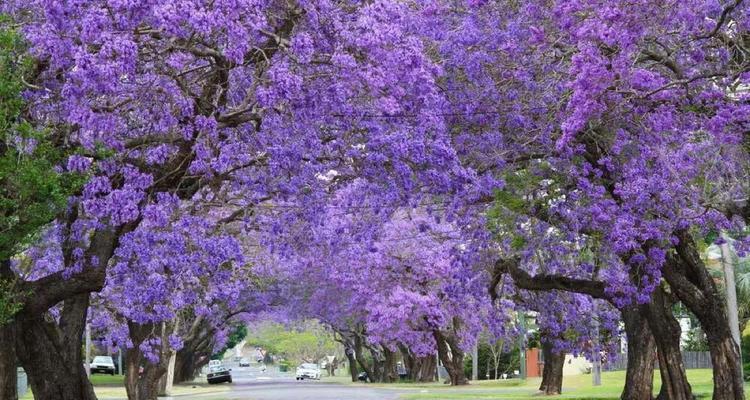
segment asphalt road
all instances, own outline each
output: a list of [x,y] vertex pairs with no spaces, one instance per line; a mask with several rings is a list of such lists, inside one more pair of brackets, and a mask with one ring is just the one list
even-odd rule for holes
[[200,400],[238,400],[242,399],[253,400],[336,400],[340,399],[345,400],[396,400],[402,391],[341,385],[342,384],[329,384],[322,382],[299,382],[292,380],[261,382],[234,382],[231,391],[219,393],[185,397],[176,397],[175,400],[181,399]]
[[352,386],[335,383],[325,383],[325,377],[318,381],[295,381],[293,374],[278,372],[274,367],[262,372],[258,365],[241,368],[232,363],[228,363],[228,367],[232,368],[233,384],[217,384],[230,386],[232,390],[189,396],[174,396],[173,400],[307,400],[397,400],[400,394],[407,393],[407,390],[376,388],[357,386]]

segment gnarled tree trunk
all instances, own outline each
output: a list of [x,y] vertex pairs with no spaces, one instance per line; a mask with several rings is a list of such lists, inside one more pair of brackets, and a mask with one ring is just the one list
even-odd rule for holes
[[364,355],[363,348],[363,341],[360,335],[354,334],[354,349],[356,360],[359,365],[366,374],[368,381],[372,382],[376,381],[374,374],[374,368],[369,365],[366,360]]
[[140,351],[132,349],[128,351],[128,359],[126,371],[125,382],[126,391],[129,400],[157,400],[160,379],[167,370],[160,365],[156,365],[147,363],[143,370],[143,374],[139,375],[141,357],[138,357],[133,354]]
[[465,376],[463,363],[464,359],[464,354],[458,345],[458,339],[453,332],[443,332],[438,330],[434,330],[433,335],[437,345],[438,353],[439,357],[447,371],[450,378],[451,385],[456,386],[469,384],[467,377]]
[[659,364],[659,368],[662,384],[659,394],[657,398],[661,400],[693,400],[692,389],[687,379],[680,347],[681,328],[672,311],[672,302],[662,286],[654,289],[651,302],[641,307],[648,321],[649,327],[655,339]]
[[[653,340],[656,333],[649,328],[646,309],[638,309],[631,307],[621,311],[625,322],[629,348],[628,359],[628,369],[626,375],[626,383],[621,399],[648,399],[652,398],[653,382],[653,362],[655,355],[652,351],[652,346],[658,344]],[[490,287],[490,293],[494,298],[496,294],[495,289],[501,280],[504,274],[509,273],[517,286],[524,289],[537,291],[560,290],[588,295],[594,298],[610,300],[606,294],[604,284],[598,281],[572,278],[558,275],[544,275],[532,276],[527,272],[518,267],[518,260],[511,258],[498,260],[495,265],[495,269]],[[680,359],[675,368],[684,370],[681,362],[681,356],[677,356],[679,349],[679,337],[660,337],[661,347],[670,354],[669,359]],[[689,387],[686,380],[680,378],[679,382],[685,383],[678,392],[683,392]],[[673,315],[658,314],[668,318],[674,319]],[[672,384],[670,379],[667,386]],[[658,323],[659,327],[665,323]]]
[[627,367],[624,387],[621,396],[621,400],[648,400],[653,398],[653,386],[654,364],[656,360],[656,343],[645,316],[635,307],[629,307],[621,311],[627,339]]
[[394,352],[390,350],[387,346],[383,346],[383,356],[384,354],[382,381],[386,383],[392,383],[397,382],[399,378],[396,368],[396,358]]
[[[129,321],[128,325],[130,338],[133,343],[133,347],[127,350],[127,364],[125,380],[126,391],[130,400],[156,400],[160,390],[160,382],[166,373],[173,353],[169,346],[168,337],[175,325],[163,322],[158,326],[152,323],[142,325]],[[140,349],[140,345],[155,332],[158,332],[162,343],[158,350],[159,361],[154,363],[147,360],[144,354]],[[140,367],[143,367],[143,372],[139,374]]]
[[744,385],[742,379],[742,367],[740,362],[739,349],[732,337],[724,301],[714,281],[703,262],[693,239],[687,231],[675,232],[680,241],[676,247],[677,254],[670,254],[664,268],[664,276],[677,296],[693,313],[699,321],[706,335],[711,355],[713,370],[713,400],[744,400]]
[[4,325],[0,325],[0,398],[10,400],[17,400],[17,373],[15,347],[15,324],[12,322]]
[[405,346],[401,345],[400,348],[404,362],[404,367],[406,368],[409,380],[415,382],[432,382],[435,380],[436,364],[436,360],[434,355],[419,357],[415,355]]
[[430,355],[428,356],[415,358],[415,365],[416,367],[414,371],[410,371],[410,379],[416,382],[431,382],[435,381],[435,379],[437,364],[436,359],[434,355]]
[[354,354],[354,349],[350,347],[345,347],[345,354],[347,358],[349,366],[349,370],[351,377],[351,382],[357,382],[358,380],[359,371],[357,365],[357,361]]
[[[67,276],[62,270],[34,281],[20,281],[19,293],[30,293],[21,299],[22,307],[12,323],[18,333],[15,338],[15,353],[26,373],[35,398],[41,400],[90,400],[96,397],[85,370],[81,351],[90,293],[101,289],[104,284],[106,267],[118,243],[119,237],[136,226],[136,222],[116,229],[105,227],[97,230],[93,233],[83,258],[86,262],[82,273]],[[72,256],[73,245],[66,241],[63,247],[64,265],[71,266],[74,262]],[[48,309],[63,302],[59,325],[48,316]],[[0,275],[7,278],[16,276],[5,262],[0,267]],[[77,207],[72,207],[68,214],[66,232],[77,217]],[[11,398],[6,393],[0,392],[0,398]]]
[[65,300],[60,317],[59,325],[52,321],[22,313],[16,316],[18,332],[24,333],[16,335],[16,347],[17,355],[27,374],[35,399],[40,400],[54,399],[59,400],[95,400],[96,396],[86,373],[81,348],[89,300],[88,293]]
[[198,317],[193,321],[183,342],[183,347],[176,354],[173,383],[176,384],[193,380],[203,366],[207,364],[210,358],[213,347],[214,328],[202,317]]
[[542,380],[539,390],[543,392],[547,395],[554,395],[562,393],[563,370],[565,358],[564,352],[556,351],[553,345],[542,339],[542,348],[544,359],[544,364]]
[[382,354],[381,350],[374,346],[366,346],[369,348],[372,360],[372,376],[370,376],[370,382],[378,382],[382,383],[385,382],[386,369],[385,366],[385,360]]

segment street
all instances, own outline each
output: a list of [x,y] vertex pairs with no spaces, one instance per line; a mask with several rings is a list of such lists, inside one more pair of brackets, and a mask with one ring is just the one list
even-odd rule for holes
[[[216,392],[197,395],[184,395],[174,396],[173,400],[237,400],[241,399],[256,400],[331,400],[346,399],[379,400],[396,400],[400,394],[406,393],[410,390],[355,386],[327,382],[325,377],[318,381],[296,381],[292,372],[280,373],[276,367],[269,367],[265,372],[261,371],[260,366],[254,363],[251,367],[239,367],[233,362],[226,362],[226,366],[232,369],[233,384],[218,384]],[[226,387],[230,387],[230,391],[226,391]]]

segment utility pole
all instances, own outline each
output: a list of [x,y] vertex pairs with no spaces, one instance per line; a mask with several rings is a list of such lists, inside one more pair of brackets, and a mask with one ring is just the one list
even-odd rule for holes
[[592,364],[592,381],[593,386],[601,386],[601,357],[600,353],[598,349],[599,345],[599,325],[598,316],[594,315],[593,323],[594,329],[594,348]]
[[478,340],[474,347],[473,346],[472,357],[472,380],[474,381],[478,381]]
[[725,280],[726,302],[728,318],[728,322],[730,326],[731,333],[737,347],[738,352],[740,356],[740,368],[742,364],[741,346],[739,328],[738,311],[735,276],[733,255],[729,245],[729,238],[725,233],[721,233],[722,243],[719,247],[721,251],[723,271]]
[[90,330],[90,326],[88,322],[87,321],[85,328],[85,359],[86,357],[85,363],[86,373],[90,378],[90,359],[91,361],[90,352],[90,343],[91,339]]
[[519,347],[520,371],[521,379],[525,381],[527,377],[526,364],[526,327],[525,314],[521,313],[519,317],[520,326],[521,330],[521,334],[519,338]]
[[435,354],[436,362],[436,366],[435,370],[436,380],[438,382],[440,382],[440,360],[439,353],[437,353]]
[[123,375],[122,355],[122,348],[118,349],[118,373],[119,375]]

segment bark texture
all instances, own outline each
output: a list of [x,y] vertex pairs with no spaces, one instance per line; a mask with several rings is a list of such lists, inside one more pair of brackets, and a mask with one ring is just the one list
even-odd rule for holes
[[464,354],[459,345],[458,337],[451,331],[446,331],[434,330],[433,335],[437,345],[438,353],[440,359],[446,369],[449,376],[451,385],[456,386],[470,384],[464,372]]
[[201,368],[209,362],[214,345],[213,341],[214,331],[210,324],[201,317],[198,317],[190,323],[190,327],[183,341],[183,347],[176,354],[175,367],[175,371],[173,383],[176,384],[194,380]]
[[7,324],[5,325],[0,325],[0,398],[4,399],[13,400],[17,400],[17,373],[15,347],[15,324]]
[[432,382],[435,380],[436,366],[436,360],[434,355],[431,355],[420,357],[414,354],[405,346],[400,346],[405,369],[406,368],[409,380],[415,382]]
[[372,382],[377,381],[372,367],[367,361],[364,354],[363,349],[363,340],[361,336],[355,333],[354,338],[354,351],[356,360],[360,368],[366,373],[368,381]]
[[23,335],[16,335],[16,347],[17,355],[27,374],[28,380],[33,390],[34,398],[38,400],[96,400],[95,394],[86,373],[81,348],[89,300],[89,294],[83,294],[64,301],[59,324],[41,317],[29,316],[23,313],[16,317],[16,327]]
[[[125,385],[129,400],[156,400],[160,390],[160,382],[167,372],[172,353],[168,344],[168,337],[175,325],[166,323],[156,324],[149,323],[142,325],[130,321],[128,325],[130,339],[133,343],[133,347],[127,350],[127,363],[125,381]],[[148,361],[139,346],[147,339],[153,336],[155,331],[160,338],[162,345],[158,350],[159,361],[155,363]],[[139,372],[142,366],[142,373]]]
[[680,347],[681,328],[673,313],[672,308],[673,302],[664,287],[660,286],[653,292],[651,303],[641,306],[642,310],[648,321],[649,328],[652,332],[656,342],[660,373],[662,384],[657,398],[661,400],[689,400],[693,399],[692,390],[687,378]]
[[346,355],[348,362],[349,370],[352,382],[357,382],[358,380],[359,370],[357,366],[357,361],[354,355],[354,350],[347,347],[346,351]]
[[707,268],[700,257],[696,244],[689,232],[681,231],[675,233],[679,240],[675,253],[670,253],[664,267],[664,276],[677,297],[697,318],[706,334],[713,366],[713,400],[744,400],[744,384],[742,380],[742,369],[738,347],[734,342],[729,324],[724,300]]
[[563,371],[565,356],[564,352],[556,351],[552,344],[542,341],[542,349],[544,360],[544,365],[542,373],[542,381],[539,390],[543,392],[546,395],[556,395],[562,393]]
[[621,400],[648,400],[653,398],[653,384],[654,366],[656,359],[656,343],[645,316],[635,307],[623,309],[622,314],[627,340],[627,366],[625,384],[621,396]]

